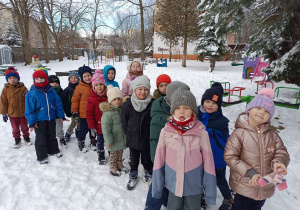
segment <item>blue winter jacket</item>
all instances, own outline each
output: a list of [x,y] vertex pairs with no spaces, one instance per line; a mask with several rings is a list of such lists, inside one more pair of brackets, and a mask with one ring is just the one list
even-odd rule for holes
[[222,110],[221,109],[216,111],[216,112],[210,114],[206,112],[205,112],[204,108],[200,105],[199,107],[198,105],[198,111],[197,118],[204,124],[209,135],[210,142],[212,149],[214,159],[215,167],[216,169],[226,167],[227,164],[224,160],[224,149],[226,145],[227,140],[229,136],[229,131],[228,126],[229,120],[222,114]]
[[35,86],[33,86],[30,91],[26,94],[25,103],[25,116],[27,120],[29,125],[33,125],[34,124],[38,121],[49,121],[53,119],[59,118],[61,119],[65,117],[63,107],[61,100],[59,96],[51,86],[45,93],[41,90],[40,90]]
[[109,80],[107,77],[107,74],[109,70],[114,70],[115,74],[116,77],[116,70],[113,66],[109,65],[106,65],[103,70],[104,80],[105,78],[106,85],[112,85],[114,87],[119,87],[118,82],[114,81],[115,77],[114,76],[113,80]]

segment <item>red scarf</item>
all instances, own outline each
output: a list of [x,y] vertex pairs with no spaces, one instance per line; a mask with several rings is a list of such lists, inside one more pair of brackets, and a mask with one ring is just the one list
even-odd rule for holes
[[176,129],[179,134],[182,135],[188,130],[193,127],[193,124],[194,126],[196,120],[195,119],[194,115],[193,114],[190,118],[182,122],[175,119],[174,116],[169,120],[169,124]]

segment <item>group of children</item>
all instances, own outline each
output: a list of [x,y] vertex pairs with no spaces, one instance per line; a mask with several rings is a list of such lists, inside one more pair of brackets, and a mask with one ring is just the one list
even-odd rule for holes
[[[61,90],[59,79],[55,76],[48,76],[43,69],[34,72],[33,77],[34,84],[29,92],[20,81],[18,73],[10,68],[6,73],[7,83],[2,91],[0,109],[4,121],[10,118],[16,147],[20,146],[20,126],[27,146],[30,144],[27,123],[31,131],[35,130],[36,136],[35,145],[38,162],[48,163],[48,155],[62,156],[58,147],[57,135],[62,146],[66,146],[75,127],[75,131],[80,151],[87,152],[85,144],[86,134],[89,132],[91,149],[98,151],[99,164],[105,164],[105,148],[109,151],[110,173],[114,176],[120,176],[122,172],[129,173],[128,190],[133,190],[138,182],[138,168],[140,160],[144,168],[143,179],[149,186],[145,209],[159,209],[164,206],[171,210],[178,209],[206,209],[206,204],[216,205],[216,187],[218,187],[224,199],[219,209],[261,209],[267,199],[274,194],[275,186],[285,182],[282,175],[286,175],[289,162],[289,155],[279,135],[271,129],[270,122],[274,114],[275,108],[272,98],[273,90],[265,88],[247,105],[246,111],[238,116],[236,122],[236,130],[229,134],[228,120],[222,113],[223,86],[217,82],[204,92],[199,107],[188,85],[179,81],[172,81],[168,75],[162,74],[156,80],[157,88],[151,97],[150,91],[151,87],[149,78],[143,74],[142,64],[134,60],[128,67],[128,73],[122,84],[122,92],[115,80],[116,69],[108,64],[102,71],[96,70],[94,75],[88,66],[79,67],[78,73],[70,73],[68,88]],[[130,170],[123,166],[122,153],[127,146],[130,152]],[[65,135],[63,135],[62,124],[66,119],[64,113],[71,118],[71,123]],[[226,165],[230,167],[229,186],[226,178]]]

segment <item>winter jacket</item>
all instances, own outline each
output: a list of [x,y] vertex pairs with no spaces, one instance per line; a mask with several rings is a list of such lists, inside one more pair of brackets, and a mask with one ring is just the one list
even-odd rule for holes
[[97,134],[102,134],[101,122],[102,112],[99,107],[99,104],[103,102],[107,102],[108,98],[107,97],[106,91],[102,96],[100,96],[92,89],[91,88],[89,98],[87,99],[87,103],[86,116],[89,129],[93,129],[96,128],[97,130]]
[[198,108],[198,112],[197,117],[204,125],[206,127],[206,131],[208,132],[214,158],[215,167],[216,169],[226,167],[226,163],[224,159],[224,151],[228,137],[229,137],[229,131],[228,126],[229,120],[222,114],[222,110],[221,109],[215,112],[210,114],[205,112],[203,114],[202,110],[205,110],[199,106]]
[[65,117],[62,103],[60,98],[53,88],[51,87],[45,92],[44,92],[40,90],[35,86],[33,86],[29,92],[27,94],[25,100],[25,116],[27,120],[29,125],[33,125],[34,124],[38,121],[49,121],[53,119],[56,119],[57,117],[61,119]]
[[160,97],[152,103],[150,115],[151,115],[150,130],[150,149],[151,159],[153,163],[157,146],[159,138],[160,133],[162,129],[163,127],[164,129],[166,122],[167,124],[167,119],[170,115],[170,106],[165,102],[164,97]]
[[203,124],[199,121],[197,119],[193,127],[185,132],[182,136],[178,134],[177,130],[168,122],[161,132],[156,152],[153,170],[152,185],[152,196],[159,199],[162,195],[163,188],[164,186],[178,197],[194,195],[198,195],[205,192],[205,202],[211,205],[215,205],[216,201],[216,180],[214,162],[208,135]]
[[257,200],[263,200],[270,197],[274,194],[275,188],[274,184],[269,184],[262,188],[259,185],[255,186],[249,184],[250,178],[245,175],[249,169],[255,169],[262,177],[273,172],[273,163],[281,163],[287,166],[290,160],[287,150],[278,134],[271,129],[270,123],[266,123],[258,127],[253,127],[248,124],[245,113],[241,113],[237,118],[235,126],[236,130],[229,136],[225,149],[224,158],[230,169],[230,177],[229,182],[231,189],[235,192],[247,197]]
[[75,88],[78,84],[79,83],[74,84],[69,82],[68,88],[67,86],[63,91],[62,96],[62,101],[65,113],[67,117],[71,117],[72,116],[71,107],[71,100],[74,93]]
[[109,86],[107,85],[112,85],[114,87],[119,87],[119,86],[118,82],[114,81],[115,80],[115,76],[113,79],[114,80],[109,80],[107,77],[108,71],[110,70],[114,70],[115,74],[116,77],[116,70],[113,66],[109,65],[106,65],[103,70],[103,73],[106,85]]
[[150,145],[149,141],[150,131],[150,120],[151,122],[150,112],[151,106],[153,101],[150,102],[145,110],[141,112],[137,112],[134,108],[132,104],[131,100],[129,100],[123,104],[121,110],[121,117],[122,127],[124,132],[126,136],[126,146],[133,149],[140,150],[138,151],[146,150],[150,152]]
[[3,89],[2,90],[0,102],[0,114],[8,114],[9,117],[23,117],[25,113],[25,97],[28,91],[26,87],[25,87],[23,83],[20,82],[13,86],[8,83],[5,84]]
[[157,99],[161,97],[161,94],[158,89],[154,89],[156,90],[153,92],[153,99]]
[[87,100],[89,96],[90,92],[91,88],[92,90],[92,86],[91,84],[87,84],[81,81],[80,82],[76,87],[74,91],[74,93],[71,100],[71,112],[74,113],[78,113],[80,118],[86,118]]
[[122,85],[122,96],[124,97],[130,95],[132,95],[132,91],[130,91],[130,81],[131,83],[130,77],[131,77],[130,73],[127,73],[126,78],[123,80]]
[[109,151],[115,151],[125,149],[126,147],[125,143],[126,139],[125,135],[122,129],[120,109],[116,107],[111,105],[107,102],[104,102],[99,105],[100,109],[103,113],[101,120],[102,130],[104,138],[104,141],[106,146],[112,144],[114,144],[109,148],[106,149]]

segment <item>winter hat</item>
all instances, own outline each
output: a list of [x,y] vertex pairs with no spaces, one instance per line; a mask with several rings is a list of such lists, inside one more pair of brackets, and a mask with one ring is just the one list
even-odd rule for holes
[[104,77],[100,69],[98,69],[94,72],[96,73],[93,75],[92,82],[92,86],[94,89],[95,84],[100,83],[104,83],[102,84],[106,85]]
[[224,91],[222,86],[221,83],[217,82],[216,82],[212,84],[211,88],[207,89],[204,93],[201,100],[201,105],[203,106],[204,101],[207,100],[211,100],[217,103],[218,107],[218,109],[221,109],[221,107],[223,99],[223,91]]
[[48,70],[42,67],[41,68],[37,68],[35,71],[43,70],[47,75],[48,77]]
[[194,112],[196,115],[198,112],[197,105],[195,96],[188,90],[183,88],[184,87],[179,87],[181,88],[177,88],[173,93],[171,97],[171,106],[170,113],[173,114],[174,110],[175,112],[176,107],[183,105],[189,106]]
[[[43,71],[35,71],[33,74],[33,79],[34,85],[40,87],[44,87],[49,84],[48,75]],[[44,78],[45,80],[45,82],[41,83],[35,83],[35,78]]]
[[247,111],[255,107],[262,107],[268,110],[270,114],[269,122],[272,117],[273,117],[275,110],[275,106],[273,100],[274,94],[275,94],[273,89],[267,88],[263,88],[263,89],[259,91],[258,95],[256,95],[252,101],[248,104],[245,112],[247,115]]
[[58,77],[54,75],[50,75],[48,78],[50,84],[51,83],[57,82],[59,85],[60,87],[60,81]]
[[165,82],[169,84],[171,83],[171,78],[166,74],[162,74],[158,76],[156,81],[157,89],[159,85],[159,84],[163,82]]
[[174,81],[172,82],[167,86],[166,91],[165,101],[170,105],[171,103],[171,98],[173,93],[177,88],[182,87],[183,89],[190,90],[190,87],[186,84],[182,82],[178,81]]
[[80,66],[78,70],[78,74],[79,74],[81,79],[83,79],[83,74],[87,72],[90,73],[91,77],[92,75],[92,71],[90,67],[83,65],[81,68]]
[[70,79],[72,76],[76,76],[78,79],[78,81],[80,81],[80,77],[78,73],[76,72],[70,72],[69,74],[68,81],[70,81]]
[[108,72],[111,70],[113,70],[115,74],[116,77],[116,71],[115,67],[114,67],[111,65],[106,65],[103,70],[103,74],[105,74],[105,79],[107,79],[109,81],[107,77]]
[[134,79],[133,82],[133,91],[138,88],[140,87],[144,87],[146,88],[150,91],[151,88],[150,83],[150,79],[145,75],[141,75],[143,76],[140,76]]
[[17,78],[18,80],[19,81],[20,81],[20,77],[18,72],[12,67],[9,67],[5,74],[6,81],[8,82],[8,78],[12,76]]
[[111,103],[114,99],[118,98],[123,99],[121,91],[118,87],[113,87],[112,85],[108,85],[107,87],[107,91],[108,103]]

